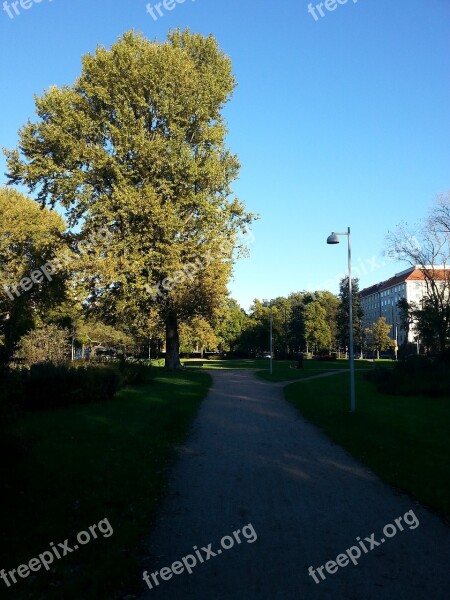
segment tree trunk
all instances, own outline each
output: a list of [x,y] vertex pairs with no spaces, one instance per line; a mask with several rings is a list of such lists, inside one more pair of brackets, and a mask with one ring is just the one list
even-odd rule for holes
[[165,368],[172,370],[181,369],[182,367],[179,355],[179,340],[177,316],[174,312],[170,312],[166,318],[166,349]]

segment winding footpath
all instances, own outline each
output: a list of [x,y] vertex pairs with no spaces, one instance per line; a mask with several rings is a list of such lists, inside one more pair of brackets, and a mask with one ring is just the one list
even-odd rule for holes
[[[170,491],[150,541],[146,568],[153,586],[141,600],[323,600],[450,600],[450,530],[439,518],[407,496],[382,483],[377,477],[305,420],[282,396],[285,383],[275,384],[261,381],[250,371],[212,371],[214,384],[202,406],[170,479]],[[175,576],[163,571],[168,580],[156,575],[157,585],[150,575],[189,555],[198,562],[190,575],[185,571]],[[326,568],[318,569],[353,547],[356,565],[347,557],[347,565]],[[383,527],[391,523],[398,532],[382,544]],[[357,558],[359,540],[367,549]],[[395,526],[395,520],[402,516],[402,530]],[[235,544],[228,550],[220,546],[225,535],[225,546]],[[210,543],[215,556],[205,551]],[[316,580],[307,571],[313,566]],[[328,373],[323,376],[344,376],[338,373]],[[204,562],[195,556],[195,546]],[[388,528],[388,536],[395,530]]]

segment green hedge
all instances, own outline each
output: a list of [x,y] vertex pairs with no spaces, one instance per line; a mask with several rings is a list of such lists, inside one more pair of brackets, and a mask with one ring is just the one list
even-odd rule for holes
[[146,383],[154,379],[156,373],[154,369],[151,369],[148,365],[136,363],[122,362],[119,367],[125,385],[138,385]]
[[122,386],[125,380],[117,368],[104,366],[57,366],[50,364],[38,364],[30,368],[11,371],[6,378],[6,392],[8,401],[25,408],[50,408],[69,405],[75,403],[85,403],[103,401],[111,399]]
[[441,397],[450,397],[450,369],[445,361],[438,357],[431,358],[422,356],[415,356],[396,364],[392,368],[378,367],[365,373],[365,377],[376,384],[377,390],[385,394],[398,395],[421,395],[434,398]]

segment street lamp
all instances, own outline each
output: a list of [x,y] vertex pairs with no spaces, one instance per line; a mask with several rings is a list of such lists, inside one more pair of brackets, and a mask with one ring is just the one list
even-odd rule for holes
[[332,232],[330,236],[327,239],[327,243],[332,245],[340,243],[339,236],[347,236],[348,240],[348,275],[349,297],[349,349],[350,371],[350,393],[351,407],[350,412],[355,412],[355,388],[354,365],[353,325],[353,311],[352,288],[351,252],[351,247],[350,226],[347,232],[339,233]]
[[269,369],[270,375],[272,375],[273,369],[273,314],[272,301],[270,304],[270,371]]
[[269,371],[270,375],[272,375],[273,369],[273,363],[272,365],[273,357],[273,320],[272,301],[269,303],[266,302],[262,305],[265,307],[270,307],[270,354]]

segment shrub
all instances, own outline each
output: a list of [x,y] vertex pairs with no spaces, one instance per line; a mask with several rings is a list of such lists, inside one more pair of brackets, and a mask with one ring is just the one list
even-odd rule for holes
[[47,364],[46,363],[34,365],[29,369],[24,368],[11,372],[8,378],[7,387],[9,391],[9,400],[27,408],[48,408],[64,406],[74,403],[84,403],[104,401],[112,399],[123,383],[123,379],[118,369],[104,366],[71,366]]
[[62,364],[67,360],[70,354],[70,347],[68,331],[55,325],[43,325],[29,332],[20,339],[19,346],[14,358],[27,366],[44,363]]
[[450,397],[450,370],[445,363],[430,357],[414,356],[396,364],[390,369],[381,367],[368,371],[365,375],[366,378],[374,383],[379,391],[386,394],[399,395],[421,395],[429,397]]
[[150,367],[148,365],[136,363],[122,362],[120,365],[120,371],[124,381],[124,385],[138,385],[143,384],[154,379],[155,375],[155,371]]

